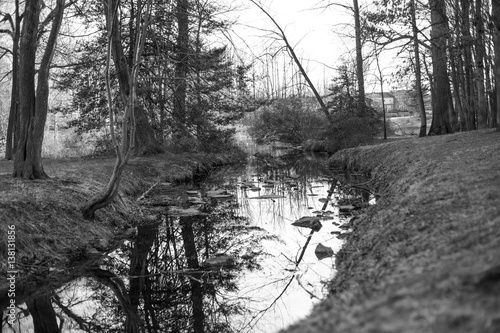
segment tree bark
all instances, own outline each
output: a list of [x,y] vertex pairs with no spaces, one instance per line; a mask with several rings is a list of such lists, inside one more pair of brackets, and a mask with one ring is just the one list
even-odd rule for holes
[[[136,17],[137,29],[136,44],[130,48],[133,49],[133,60],[131,74],[129,71],[126,58],[125,58],[120,34],[117,15],[119,11],[117,0],[108,0],[105,6],[106,21],[108,32],[106,67],[106,86],[110,124],[110,131],[116,155],[116,160],[111,177],[105,189],[89,200],[81,209],[83,217],[87,219],[93,219],[96,211],[109,205],[115,198],[118,194],[120,184],[123,172],[129,160],[131,153],[135,146],[137,124],[137,120],[135,112],[136,108],[136,94],[138,71],[139,66],[145,41],[145,34],[149,23],[151,2],[147,1],[145,18],[142,15],[142,4],[140,0],[138,6],[140,8]],[[119,145],[115,133],[114,110],[115,109],[111,95],[110,76],[110,65],[112,54],[115,55],[115,66],[119,83],[122,101],[121,107],[123,108],[122,139]]]
[[34,333],[57,333],[61,331],[57,323],[56,315],[51,301],[50,295],[44,295],[30,300],[26,302],[28,309],[33,319]]
[[33,131],[35,124],[35,109],[36,105],[35,88],[35,64],[36,56],[39,19],[42,0],[34,0],[32,1],[27,1],[24,13],[24,18],[20,42],[19,83],[19,99],[20,127],[19,140],[14,160],[14,169],[13,176],[31,179],[38,178],[46,178],[47,176],[43,169],[41,162],[33,144]]
[[412,25],[413,41],[415,61],[415,74],[417,95],[417,99],[419,108],[419,112],[421,120],[419,135],[419,137],[425,137],[427,133],[427,124],[423,94],[421,80],[421,71],[420,56],[418,35],[418,31],[416,21],[416,11],[415,0],[411,0],[410,4],[411,8],[411,17]]
[[494,44],[494,57],[495,61],[494,66],[495,86],[496,108],[497,129],[500,130],[500,0],[492,0],[492,18],[494,34],[493,38]]
[[5,159],[12,160],[16,150],[19,131],[19,78],[18,74],[19,68],[19,47],[21,19],[19,12],[19,0],[15,0],[15,15],[12,28],[13,29],[12,66],[12,77],[11,100],[6,140]]
[[177,0],[176,11],[176,16],[178,28],[177,43],[177,56],[175,70],[173,104],[173,135],[175,140],[188,136],[187,123],[186,107],[187,85],[187,76],[189,68],[189,31],[188,8],[188,0]]
[[[201,222],[201,217],[180,217],[179,223],[181,227],[181,231],[187,263],[187,266],[191,269],[199,269],[198,252],[196,248],[195,236],[194,234],[193,223]],[[193,333],[204,333],[204,325],[205,317],[203,309],[203,287],[199,281],[202,277],[202,273],[192,273],[194,278],[190,279],[191,292],[190,296],[193,312]]]
[[433,117],[429,133],[429,135],[438,135],[450,133],[452,132],[449,120],[448,103],[448,98],[449,86],[447,68],[447,61],[446,44],[448,31],[445,0],[429,0],[429,6],[431,10],[431,47],[433,76],[432,113]]
[[472,68],[472,52],[470,44],[470,41],[473,40],[471,35],[469,13],[471,9],[470,0],[462,0],[462,14],[461,16],[463,21],[462,28],[462,42],[464,45],[464,59],[462,66],[464,71],[465,79],[464,90],[465,88],[465,98],[467,130],[476,130],[476,113],[473,96],[474,96]]
[[484,24],[482,10],[483,5],[482,0],[476,0],[475,16],[476,32],[476,39],[475,43],[476,53],[476,79],[478,98],[477,106],[478,108],[477,112],[478,116],[478,128],[481,129],[487,128],[488,124],[488,112],[486,100],[485,85],[484,62],[485,49],[484,44]]
[[364,82],[363,59],[362,50],[361,35],[361,31],[360,16],[359,9],[358,0],[353,0],[354,13],[355,29],[356,56],[357,79],[358,83],[358,109],[359,115],[364,115],[365,107],[365,97]]
[[[120,20],[117,19],[112,22],[107,22],[107,29],[111,29],[112,34],[111,38],[112,48],[112,55],[117,75],[121,98],[123,105],[127,105],[131,91],[130,77],[131,75],[131,69],[129,65],[129,60],[125,54],[123,47],[120,25],[119,24]],[[151,154],[158,153],[163,151],[156,137],[146,114],[142,108],[134,106],[134,110],[136,126],[135,135],[134,154],[139,155]],[[111,0],[109,7],[114,9],[118,4],[118,0]],[[133,56],[135,50],[135,44],[131,44],[129,54]]]

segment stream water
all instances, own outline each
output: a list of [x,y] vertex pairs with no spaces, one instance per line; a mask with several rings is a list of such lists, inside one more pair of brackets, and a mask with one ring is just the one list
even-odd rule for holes
[[[327,167],[325,158],[265,147],[259,149],[247,144],[251,157],[246,165],[223,168],[213,173],[200,183],[193,184],[186,194],[185,206],[174,208],[159,208],[156,222],[138,227],[134,236],[124,242],[122,246],[104,258],[98,267],[89,268],[84,275],[53,292],[51,301],[64,332],[275,332],[306,316],[327,292],[327,283],[335,273],[335,253],[340,249],[353,206],[343,200],[360,200],[358,193],[345,190],[339,181]],[[3,327],[4,332],[29,332],[33,330],[33,322],[31,318],[20,315],[15,327]],[[302,217],[310,217],[314,229],[291,225]]]

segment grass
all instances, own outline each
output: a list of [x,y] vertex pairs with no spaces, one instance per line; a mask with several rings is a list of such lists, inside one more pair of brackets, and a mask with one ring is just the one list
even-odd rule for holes
[[334,155],[331,160],[332,166],[354,170],[370,175],[379,199],[376,205],[367,210],[355,224],[353,233],[337,256],[336,264],[338,273],[330,285],[330,295],[313,312],[309,318],[287,330],[289,332],[499,332],[500,284],[500,213],[498,209],[500,205],[500,131],[484,130],[434,137],[409,139],[345,150]]

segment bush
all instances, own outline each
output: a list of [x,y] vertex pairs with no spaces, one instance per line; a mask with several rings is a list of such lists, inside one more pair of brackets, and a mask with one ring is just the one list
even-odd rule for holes
[[268,143],[272,141],[280,141],[293,144],[302,144],[306,150],[334,152],[341,149],[352,147],[372,142],[374,137],[380,132],[382,123],[380,115],[374,109],[367,106],[363,115],[358,112],[356,98],[342,93],[333,96],[328,104],[333,121],[333,125],[329,123],[321,112],[317,110],[317,102],[313,99],[302,99],[294,98],[283,100],[279,100],[258,113],[251,122],[249,130],[250,135],[259,143]]
[[257,115],[250,125],[249,132],[252,137],[259,143],[268,143],[274,141],[279,141],[294,144],[299,144],[307,140],[315,138],[324,128],[324,116],[318,111],[314,100],[301,98],[290,98],[275,101],[272,105],[264,107],[263,110],[257,111]]

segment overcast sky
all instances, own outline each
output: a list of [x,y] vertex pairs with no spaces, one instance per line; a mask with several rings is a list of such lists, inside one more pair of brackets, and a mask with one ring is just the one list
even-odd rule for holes
[[[323,83],[325,79],[329,82],[336,73],[334,69],[341,64],[341,58],[354,58],[354,39],[352,38],[354,21],[352,11],[338,6],[330,6],[326,9],[324,4],[334,1],[322,0],[260,0],[263,6],[284,30],[291,44],[295,46],[296,53],[303,59],[313,83]],[[237,19],[238,23],[234,27],[234,41],[242,55],[247,55],[249,60],[251,54],[257,56],[263,53],[265,48],[272,42],[263,30],[268,29],[275,30],[271,21],[250,0],[223,0],[239,10],[230,13],[230,17]],[[374,82],[374,76],[369,74],[365,78],[365,88],[368,93],[379,89],[378,83]],[[385,68],[384,75],[389,78],[393,69],[393,62],[388,55],[384,55],[383,64]],[[345,3],[347,7],[352,5],[352,0],[339,0],[338,3]],[[391,84],[387,82],[385,89]]]
[[[348,54],[348,44],[354,42],[348,38],[340,36],[335,31],[347,31],[344,24],[352,22],[352,17],[347,14],[346,10],[339,8],[317,9],[320,5],[320,0],[262,0],[263,6],[274,18],[283,29],[290,43],[295,46],[295,51],[303,60],[314,83],[323,82],[325,75],[328,81],[334,74],[334,68],[340,64],[340,57]],[[234,41],[240,51],[250,58],[250,54],[257,56],[263,53],[265,48],[271,44],[272,39],[266,36],[265,30],[276,30],[270,19],[248,0],[225,0],[230,4],[239,9],[230,14],[232,18],[237,18],[238,22],[234,27]]]

